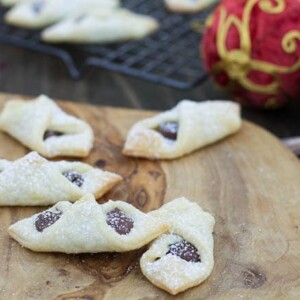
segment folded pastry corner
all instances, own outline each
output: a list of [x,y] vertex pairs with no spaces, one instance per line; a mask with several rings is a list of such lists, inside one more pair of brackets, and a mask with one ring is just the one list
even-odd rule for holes
[[212,234],[215,222],[214,218],[208,213],[203,211],[201,207],[185,198],[178,198],[166,204],[156,211],[149,213],[166,222],[170,228],[169,233],[164,234],[153,242],[148,250],[142,256],[140,262],[141,270],[150,282],[173,295],[175,295],[187,289],[198,285],[206,279],[211,273],[214,265],[213,250],[213,238]]
[[97,204],[93,195],[89,194],[73,204],[69,202],[60,202],[45,211],[11,225],[8,230],[10,236],[20,243],[21,245],[34,251],[45,252],[84,253],[111,252],[123,252],[137,249],[147,244],[152,240],[160,235],[168,229],[167,225],[159,219],[154,216],[148,215],[140,211],[128,203],[120,201],[110,201],[102,205]]
[[213,143],[225,137],[234,133],[240,129],[241,125],[240,108],[239,104],[229,101],[212,101],[196,102],[188,100],[182,100],[179,104],[172,109],[158,114],[158,115],[140,121],[133,125],[128,134],[126,140],[123,150],[124,155],[148,158],[149,159],[172,159],[177,158],[192,152],[200,148]]
[[96,168],[81,162],[70,162],[66,161],[50,162],[35,152],[31,152],[25,156],[13,162],[2,159],[0,159],[0,205],[10,206],[49,205],[62,201],[69,201],[73,202],[78,200],[86,194],[92,193],[96,198],[100,197],[123,179],[117,174]]
[[43,31],[41,36],[43,41],[51,43],[111,43],[129,40],[134,40],[141,39],[153,32],[159,27],[158,22],[153,18],[149,16],[137,14],[125,9],[114,9],[100,8],[90,12],[72,16],[56,24],[47,28]]
[[20,100],[11,100],[6,103],[3,110],[0,115],[0,129],[6,132],[19,141],[24,145],[48,158],[59,156],[86,157],[90,152],[93,146],[94,137],[92,128],[85,122],[73,116],[69,115],[59,108],[57,104],[51,99],[46,96],[42,95],[30,101]]

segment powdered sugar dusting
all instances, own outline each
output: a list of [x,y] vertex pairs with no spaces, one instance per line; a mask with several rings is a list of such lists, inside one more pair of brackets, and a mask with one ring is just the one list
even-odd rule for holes
[[66,171],[62,173],[68,180],[77,186],[80,187],[83,185],[84,181],[84,180],[81,174],[75,171]]
[[193,245],[188,242],[184,240],[183,241],[172,244],[169,247],[169,252],[168,250],[167,254],[169,253],[173,255],[175,255],[186,261],[191,262],[201,262],[200,255],[198,251]]
[[41,232],[45,229],[53,224],[61,218],[62,212],[60,211],[54,212],[50,211],[46,211],[38,215],[35,221],[35,226],[37,231]]
[[[32,152],[24,157],[9,164],[0,175],[0,204],[11,205],[26,205],[49,204],[64,200],[73,200],[75,195],[73,195],[69,188],[61,179],[61,175],[54,165],[49,163],[35,152]],[[77,195],[78,199],[81,195]]]
[[183,197],[174,200],[166,204],[156,211],[153,211],[151,214],[166,221],[170,227],[170,233],[163,235],[155,241],[143,255],[141,259],[141,268],[145,276],[156,285],[164,288],[174,294],[201,283],[210,275],[213,267],[213,241],[212,232],[214,225],[214,218],[209,214],[205,212],[196,204]]
[[[1,114],[1,125],[2,129],[11,135],[29,148],[34,150],[47,157],[52,157],[61,155],[82,157],[87,155],[91,149],[93,144],[93,133],[91,127],[85,122],[79,119],[69,115],[59,108],[55,102],[46,96],[42,95],[37,98],[30,101],[14,100],[7,102],[4,109]],[[61,134],[58,137],[57,133]]]
[[125,235],[129,234],[134,226],[134,222],[133,219],[126,214],[121,210],[118,208],[116,208],[107,213],[106,222],[108,225],[112,227],[115,231],[121,235]]
[[201,268],[200,263],[187,262],[174,255],[169,254],[164,256],[160,259],[156,261],[147,263],[146,268],[147,276],[151,277],[155,277],[155,281],[160,282],[167,286],[171,289],[176,289],[183,285],[181,283],[188,281],[194,281],[199,275],[199,271]]

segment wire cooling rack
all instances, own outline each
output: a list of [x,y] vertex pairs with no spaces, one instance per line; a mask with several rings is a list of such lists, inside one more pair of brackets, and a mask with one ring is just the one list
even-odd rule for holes
[[169,86],[180,89],[189,89],[203,82],[207,77],[199,53],[199,44],[201,40],[201,32],[193,30],[195,24],[199,25],[203,24],[210,11],[210,9],[197,14],[188,15],[176,14],[168,12],[165,8],[162,0],[123,0],[123,6],[131,10],[136,12],[153,16],[160,22],[160,26],[159,30],[143,40],[116,44],[104,46],[100,45],[66,45],[60,44],[56,45],[52,45],[41,42],[40,37],[40,31],[28,30],[6,25],[3,20],[6,9],[0,7],[0,43],[8,44],[48,54],[59,58],[65,63],[70,75],[73,79],[77,79],[81,77],[85,69],[91,66],[99,67],[159,83],[163,85]]

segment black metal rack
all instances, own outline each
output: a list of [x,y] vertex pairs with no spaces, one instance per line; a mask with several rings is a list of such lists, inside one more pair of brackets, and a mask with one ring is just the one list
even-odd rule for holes
[[77,79],[81,76],[85,68],[92,66],[100,67],[130,75],[180,89],[189,89],[203,82],[207,77],[201,60],[199,56],[199,46],[201,38],[201,33],[193,30],[193,23],[203,24],[210,11],[207,10],[197,14],[187,15],[176,14],[168,12],[165,8],[162,0],[123,0],[123,6],[136,12],[153,16],[160,22],[160,26],[159,30],[143,40],[102,46],[103,45],[52,45],[41,42],[40,37],[40,31],[35,31],[13,27],[4,23],[3,19],[6,9],[0,7],[0,43],[4,43],[21,47],[44,53],[60,58],[65,64],[72,78]]

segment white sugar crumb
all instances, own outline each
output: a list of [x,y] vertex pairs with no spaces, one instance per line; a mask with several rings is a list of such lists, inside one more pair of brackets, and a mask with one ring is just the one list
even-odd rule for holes
[[193,280],[198,277],[199,269],[201,269],[201,263],[197,263],[189,262],[184,261],[178,257],[170,254],[164,256],[158,260],[153,262],[147,262],[145,270],[149,277],[154,277],[159,282],[161,282],[172,289],[176,289],[180,287],[183,281],[188,281]]

